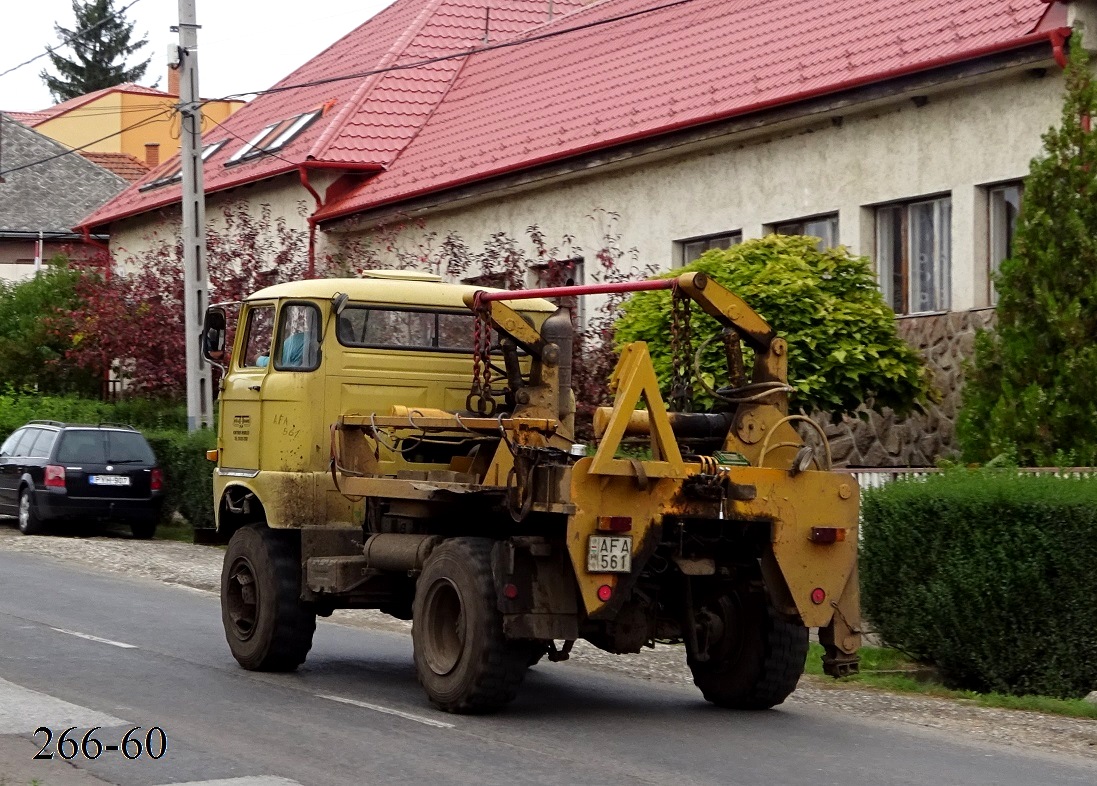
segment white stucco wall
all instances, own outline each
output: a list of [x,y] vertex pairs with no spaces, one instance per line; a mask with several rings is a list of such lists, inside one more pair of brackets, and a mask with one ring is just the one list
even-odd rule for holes
[[[228,191],[208,195],[206,203],[206,224],[218,232],[224,232],[226,227],[224,208],[244,204],[252,216],[259,216],[266,205],[273,220],[282,216],[288,228],[304,232],[308,230],[307,216],[315,209],[315,200],[302,186],[297,174],[293,173]],[[111,228],[110,248],[116,264],[122,265],[137,260],[152,247],[158,245],[163,238],[174,238],[178,236],[181,214],[178,204],[167,208],[115,222]],[[321,173],[310,176],[310,182],[321,195],[334,178],[331,174]]]
[[[617,212],[622,248],[637,248],[641,262],[671,267],[675,240],[741,229],[745,238],[760,237],[771,224],[818,214],[839,212],[841,241],[856,252],[872,256],[875,250],[874,205],[949,192],[952,198],[951,308],[958,310],[986,305],[986,185],[1024,177],[1031,158],[1040,151],[1042,133],[1059,118],[1063,78],[1054,66],[1042,78],[1022,71],[934,93],[922,107],[906,96],[877,107],[814,120],[782,135],[723,138],[718,144],[669,157],[634,160],[625,167],[594,169],[525,190],[498,195],[468,206],[443,208],[414,216],[426,225],[405,230],[402,242],[411,247],[427,232],[457,233],[476,251],[495,231],[526,240],[526,227],[536,223],[553,244],[569,233],[586,252],[589,271],[607,221],[597,210]],[[345,238],[362,238],[368,233],[334,230],[324,240],[329,248],[338,248]]]

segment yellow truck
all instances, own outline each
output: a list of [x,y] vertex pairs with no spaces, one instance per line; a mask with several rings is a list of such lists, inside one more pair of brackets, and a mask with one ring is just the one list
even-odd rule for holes
[[[637,653],[658,643],[679,644],[704,698],[720,706],[758,710],[779,704],[793,691],[804,667],[810,629],[817,628],[826,672],[838,677],[856,670],[860,641],[857,569],[858,485],[852,475],[831,470],[826,437],[807,417],[789,413],[786,343],[736,295],[697,272],[649,282],[504,292],[448,283],[435,276],[405,271],[375,271],[362,278],[297,281],[262,289],[241,303],[235,321],[226,305],[210,307],[202,330],[203,353],[223,369],[213,502],[219,536],[227,543],[220,593],[224,628],[233,657],[246,669],[286,671],[303,663],[311,647],[317,617],[341,608],[371,608],[411,621],[415,667],[431,703],[448,712],[495,711],[514,698],[527,669],[542,658],[564,660],[578,638],[610,653]],[[584,294],[668,288],[674,311],[675,368],[681,384],[694,372],[725,379],[712,412],[667,412],[645,344],[626,345],[611,380],[615,403],[596,412],[594,444],[577,444],[574,434],[575,402],[571,387],[573,324],[568,309],[554,304]],[[702,369],[688,332],[691,310],[699,309],[722,323],[728,370]],[[750,380],[744,378],[743,348],[754,353]],[[797,427],[818,433],[804,441]]]

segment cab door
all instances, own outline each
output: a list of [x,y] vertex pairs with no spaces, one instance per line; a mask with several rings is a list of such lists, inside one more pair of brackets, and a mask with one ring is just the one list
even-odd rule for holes
[[220,464],[222,470],[229,469],[256,471],[260,468],[260,452],[263,388],[270,369],[270,355],[274,330],[275,306],[273,302],[248,303],[240,317],[241,332],[237,339],[230,373],[226,375],[221,395],[221,428],[222,438]]

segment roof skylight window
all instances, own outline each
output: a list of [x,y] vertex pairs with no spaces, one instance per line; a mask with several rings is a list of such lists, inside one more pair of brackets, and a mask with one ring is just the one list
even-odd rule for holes
[[279,121],[265,127],[231,156],[226,163],[227,166],[262,156],[279,150],[296,137],[316,119],[321,113],[321,109],[313,111]]
[[[181,175],[182,163],[180,157],[174,164],[163,176],[149,183],[143,185],[138,188],[140,192],[146,191],[176,182],[181,181]],[[207,160],[224,146],[227,140],[221,140],[203,148],[202,157],[203,163]]]

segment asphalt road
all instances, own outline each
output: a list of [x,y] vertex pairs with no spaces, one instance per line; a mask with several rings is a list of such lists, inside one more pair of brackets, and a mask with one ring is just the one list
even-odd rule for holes
[[[487,717],[452,716],[432,710],[416,683],[408,636],[320,623],[310,659],[295,675],[261,675],[237,668],[223,639],[217,599],[209,594],[147,580],[101,575],[41,557],[0,553],[0,744],[0,783],[17,786],[41,764],[44,786],[59,762],[34,762],[33,730],[102,727],[94,736],[105,744],[119,743],[130,728],[140,726],[140,741],[153,725],[162,729],[169,745],[163,757],[127,759],[118,751],[106,751],[92,762],[79,753],[71,762],[79,771],[122,786],[239,779],[238,784],[508,784],[532,783],[607,784],[873,784],[1097,784],[1097,767],[1069,756],[1044,756],[975,743],[900,724],[873,722],[790,702],[768,713],[734,713],[708,707],[694,690],[619,677],[567,664],[542,664],[531,671],[517,701],[503,713]],[[9,760],[22,750],[25,761]]]

